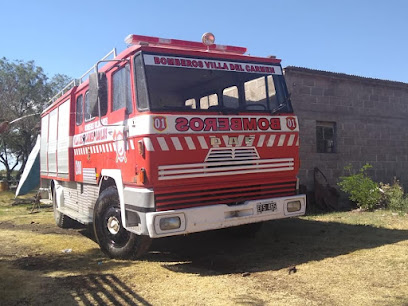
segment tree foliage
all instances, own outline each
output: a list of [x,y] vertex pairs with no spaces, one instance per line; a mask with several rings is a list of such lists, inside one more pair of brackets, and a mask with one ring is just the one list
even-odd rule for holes
[[51,79],[49,83],[50,88],[52,92],[52,96],[56,95],[58,93],[62,90],[63,90],[66,85],[72,80],[72,78],[64,74],[55,74]]
[[68,77],[64,75],[57,75],[49,80],[42,68],[35,65],[34,61],[25,62],[21,61],[10,61],[3,57],[0,61],[0,122],[6,121],[11,122],[18,118],[25,117],[21,120],[17,121],[11,125],[8,130],[0,135],[0,161],[6,169],[8,179],[10,179],[11,171],[15,170],[17,165],[21,165],[20,170],[20,175],[23,170],[30,152],[35,143],[36,138],[40,131],[40,114],[47,104],[52,95],[63,87],[62,83],[67,81]]

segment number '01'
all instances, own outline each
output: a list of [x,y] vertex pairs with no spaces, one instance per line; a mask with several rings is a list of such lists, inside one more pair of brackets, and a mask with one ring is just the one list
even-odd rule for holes
[[162,130],[166,128],[166,123],[164,118],[155,118],[154,121],[154,127],[159,130]]

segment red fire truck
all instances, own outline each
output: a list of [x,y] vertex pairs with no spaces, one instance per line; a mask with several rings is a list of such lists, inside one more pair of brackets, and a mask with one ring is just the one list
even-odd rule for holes
[[130,46],[119,54],[106,57],[97,63],[85,81],[74,82],[72,87],[58,98],[43,112],[41,122],[41,185],[50,192],[53,200],[55,221],[59,227],[68,227],[73,220],[86,224],[93,224],[95,235],[102,250],[112,258],[138,257],[146,253],[153,238],[186,234],[229,227],[244,226],[253,231],[263,221],[302,215],[305,213],[306,197],[298,192],[299,144],[298,120],[293,112],[279,59],[272,57],[257,57],[245,55],[247,48],[214,44],[214,35],[207,33],[203,37],[203,43],[135,35],[129,35],[124,41]]

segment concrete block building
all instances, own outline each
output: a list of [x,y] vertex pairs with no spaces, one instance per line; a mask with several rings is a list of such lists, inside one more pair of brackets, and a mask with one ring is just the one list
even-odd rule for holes
[[320,168],[332,186],[336,185],[340,176],[345,175],[344,166],[351,164],[357,170],[366,163],[370,163],[374,167],[368,172],[374,180],[388,183],[393,181],[394,177],[400,180],[405,189],[408,190],[408,84],[399,82],[375,79],[295,67],[285,67],[285,74],[288,87],[295,112],[299,119],[300,133],[300,151],[301,167],[300,174],[301,184],[305,185],[309,191],[314,189],[314,167]]

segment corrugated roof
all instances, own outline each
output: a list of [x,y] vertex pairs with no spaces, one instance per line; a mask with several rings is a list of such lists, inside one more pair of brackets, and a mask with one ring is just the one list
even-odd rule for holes
[[393,86],[397,87],[408,88],[408,83],[401,82],[397,81],[386,80],[366,77],[347,74],[344,73],[332,72],[320,70],[294,66],[288,66],[284,68],[285,71],[289,71],[303,73],[307,74],[320,75],[329,77],[362,81],[360,82],[374,83],[383,85],[388,86]]

